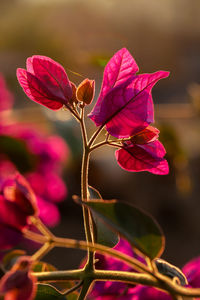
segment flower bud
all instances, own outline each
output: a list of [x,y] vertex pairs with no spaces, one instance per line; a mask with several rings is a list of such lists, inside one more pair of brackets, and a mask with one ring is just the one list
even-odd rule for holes
[[94,80],[93,80],[86,79],[82,81],[78,87],[76,92],[76,96],[79,101],[84,103],[88,105],[89,104],[91,103],[94,97],[95,84]]
[[71,83],[72,92],[72,96],[70,100],[69,101],[69,102],[71,105],[79,103],[78,102],[78,100],[76,96],[77,87],[76,86],[73,82],[69,82]]

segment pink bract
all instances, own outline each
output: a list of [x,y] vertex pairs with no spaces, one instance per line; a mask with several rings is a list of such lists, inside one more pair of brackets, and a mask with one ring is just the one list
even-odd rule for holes
[[[101,106],[100,105],[104,98],[107,93],[113,88],[121,84],[131,77],[132,76],[139,70],[137,65],[135,61],[129,52],[126,48],[122,48],[122,49],[115,53],[115,54],[110,60],[106,66],[104,72],[103,80],[100,93],[97,104],[95,109],[97,109],[97,106]],[[93,110],[89,115],[93,120],[93,117],[92,117],[94,109]]]
[[53,60],[49,58],[44,56],[35,55],[28,58],[27,61],[27,70],[19,68],[17,70],[17,77],[19,82],[27,96],[32,100],[49,108],[53,110],[60,109],[64,104],[67,105],[72,96],[72,91],[71,84],[65,71],[63,67],[59,64]]
[[160,175],[164,175],[168,174],[169,170],[167,161],[163,158],[166,152],[162,144],[158,140],[142,145],[132,144],[124,147],[116,151],[115,154],[118,164],[124,169],[128,171],[133,171],[137,172],[142,171],[148,171],[154,174]]
[[132,137],[131,138],[131,142],[134,144],[145,144],[149,142],[151,142],[157,139],[158,139],[160,131],[158,129],[151,126],[148,126],[143,130]]
[[[153,104],[151,93],[151,90],[157,81],[168,76],[170,72],[159,71],[152,74],[146,74],[136,75],[138,68],[134,60],[126,49],[123,48],[115,54],[108,63],[105,69],[103,82],[100,95],[95,106],[89,116],[94,123],[98,126],[106,126],[107,131],[113,136],[120,138],[126,138],[142,130],[154,121]],[[126,59],[122,59],[123,55],[126,55]]]

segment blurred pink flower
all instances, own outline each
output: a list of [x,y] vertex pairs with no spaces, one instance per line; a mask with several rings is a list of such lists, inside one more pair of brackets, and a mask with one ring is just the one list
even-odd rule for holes
[[[43,134],[41,131],[31,124],[13,123],[4,119],[0,117],[1,120],[0,125],[0,136],[11,138],[9,147],[12,147],[12,138],[24,145],[27,156],[31,155],[31,161],[27,161],[30,165],[24,174],[30,183],[36,195],[36,199],[40,210],[39,214],[41,218],[47,225],[52,226],[56,225],[60,219],[60,213],[55,204],[65,199],[67,195],[67,188],[62,178],[63,167],[68,158],[69,152],[66,142],[60,137],[56,135],[51,135]],[[11,159],[8,153],[1,149],[0,150],[0,188],[3,181],[9,176],[15,173],[17,169],[16,161]],[[2,76],[0,79],[0,114],[1,112],[1,107],[11,107],[11,97],[10,93],[6,87]],[[61,75],[62,72],[62,67],[55,63],[55,67],[54,71]],[[45,65],[49,63],[52,68],[51,61],[48,62],[42,59],[42,63]],[[39,62],[37,56],[34,60],[34,64]],[[11,155],[15,155],[13,150]],[[31,64],[32,60],[28,63]]]
[[34,194],[28,183],[23,176],[17,173],[15,175],[8,178],[8,179],[1,183],[0,190],[0,227],[1,231],[0,240],[0,246],[1,250],[9,249],[19,243],[22,239],[23,235],[23,230],[29,226],[28,216],[37,216],[38,212],[36,201]]
[[[68,158],[69,152],[67,145],[62,138],[56,135],[46,136],[29,124],[21,124],[19,123],[9,124],[2,123],[0,126],[0,135],[4,136],[9,136],[25,143],[28,152],[34,155],[35,160],[33,169],[24,174],[35,192],[38,205],[40,212],[39,217],[49,226],[54,226],[60,221],[60,214],[55,204],[65,199],[67,195],[67,188],[61,176],[64,164]],[[2,169],[0,176],[0,183],[2,177],[5,177],[5,174],[10,175],[16,170],[16,166],[8,160],[8,159],[5,155],[0,158],[0,169]],[[46,215],[49,209],[48,218]],[[51,211],[51,217],[49,216]]]
[[13,105],[14,100],[13,96],[9,90],[8,89],[6,85],[6,83],[1,73],[0,75],[0,112],[6,110],[11,109]]
[[32,264],[30,257],[22,256],[17,261],[10,271],[7,272],[2,278],[0,282],[0,291],[1,295],[4,295],[4,300],[30,300],[34,299],[36,292],[36,278],[30,274],[31,262]]

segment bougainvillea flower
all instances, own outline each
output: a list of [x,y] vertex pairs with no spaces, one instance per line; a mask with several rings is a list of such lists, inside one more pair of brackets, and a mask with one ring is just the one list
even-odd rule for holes
[[6,83],[2,75],[0,73],[0,112],[6,110],[11,109],[11,108],[13,104],[13,96],[9,90],[7,88]]
[[[169,167],[167,161],[163,158],[166,153],[164,146],[157,140],[153,140],[155,141],[148,142],[144,144],[137,144],[132,142],[124,144],[123,148],[116,151],[115,154],[118,164],[124,169],[128,171],[140,172],[141,171],[148,171],[154,174],[161,175],[165,175],[169,173]],[[137,140],[137,136],[135,139]]]
[[28,58],[26,64],[26,69],[17,68],[17,77],[19,82],[27,96],[32,100],[49,108],[53,110],[58,110],[64,105],[68,104],[72,96],[72,89],[71,84],[66,73],[64,69],[61,65],[50,58],[45,56],[35,55]]
[[25,179],[21,175],[17,174],[10,179],[6,180],[1,186],[0,195],[0,227],[1,231],[0,240],[0,246],[1,250],[3,250],[11,248],[17,244],[22,240],[23,235],[23,231],[29,224],[28,216],[32,216],[37,215],[37,208],[34,197],[33,193]]
[[22,256],[24,257],[20,257],[10,271],[5,274],[2,278],[0,282],[0,293],[4,296],[4,300],[29,300],[34,299],[36,292],[36,279],[30,272],[31,265],[32,263],[30,257]]
[[153,103],[151,94],[151,90],[157,81],[168,76],[170,72],[160,71],[150,74],[144,74],[136,75],[138,68],[134,60],[126,49],[123,48],[122,50],[118,51],[108,63],[105,69],[103,82],[100,95],[95,106],[89,116],[94,121],[97,127],[106,125],[107,131],[113,136],[120,138],[127,138],[142,130],[154,121]]

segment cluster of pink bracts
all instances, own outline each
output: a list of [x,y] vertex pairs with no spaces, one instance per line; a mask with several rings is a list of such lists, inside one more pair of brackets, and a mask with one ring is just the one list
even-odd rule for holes
[[[91,112],[88,116],[97,126],[105,127],[110,135],[122,140],[122,144],[119,150],[116,151],[116,158],[120,166],[126,170],[131,171],[148,171],[152,173],[161,175],[168,174],[169,170],[167,161],[163,158],[166,152],[163,146],[158,140],[159,130],[148,125],[154,122],[154,111],[151,90],[157,81],[168,76],[169,72],[160,71],[150,74],[143,74],[135,75],[138,71],[138,67],[135,61],[126,48],[122,48],[110,60],[105,68],[101,91],[96,104]],[[94,91],[94,82],[87,79],[77,88],[74,83],[70,82],[64,68],[58,63],[47,57],[35,55],[27,59],[26,69],[18,69],[17,74],[18,80],[24,91],[30,99],[53,110],[57,110],[64,106],[70,110],[80,101],[84,102],[83,96],[80,100],[80,92],[81,88],[85,83],[89,86],[87,91]],[[88,104],[92,103],[93,93],[90,92],[91,96]],[[123,141],[123,139],[129,142]]]

